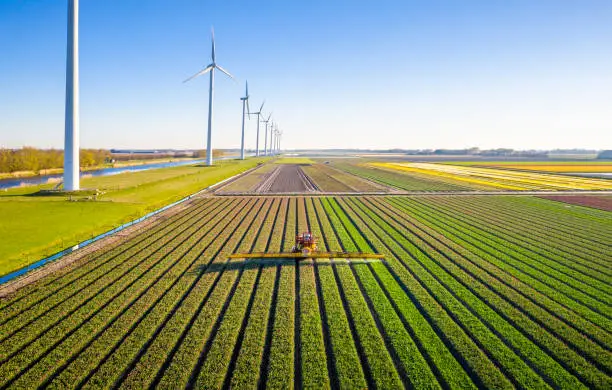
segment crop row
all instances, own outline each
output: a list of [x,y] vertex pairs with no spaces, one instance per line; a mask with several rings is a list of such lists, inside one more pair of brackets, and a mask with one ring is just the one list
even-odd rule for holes
[[[27,374],[17,378],[22,382],[44,380],[46,375],[51,373],[47,366],[63,362],[57,355],[71,358],[65,354],[71,354],[79,350],[79,346],[86,346],[93,336],[97,337],[104,331],[110,331],[125,324],[124,315],[138,316],[149,307],[160,293],[165,293],[171,286],[175,275],[183,275],[194,261],[184,255],[186,251],[192,250],[200,238],[212,228],[220,224],[223,218],[215,220],[211,218],[207,224],[193,226],[190,230],[183,233],[182,239],[177,239],[175,247],[166,247],[154,255],[144,258],[152,264],[147,268],[140,266],[130,274],[131,281],[112,286],[96,295],[91,301],[79,302],[79,309],[48,327],[49,331],[40,335],[24,348],[8,362],[1,367],[15,373],[10,367],[28,365]],[[23,334],[36,334],[37,332],[29,326],[23,330]],[[37,372],[44,372],[44,375],[36,376]],[[118,332],[119,336],[123,336],[123,332]],[[214,230],[210,233],[214,235]]]
[[[379,220],[374,212],[371,222],[377,222],[378,227],[386,230],[391,234],[395,234],[396,240],[411,253],[415,260],[426,266],[428,271],[438,282],[447,285],[448,290],[467,305],[474,314],[497,334],[506,336],[501,340],[523,359],[525,359],[539,373],[545,373],[550,370],[554,373],[543,377],[549,382],[563,378],[561,367],[545,355],[543,355],[530,343],[536,341],[539,347],[559,360],[564,369],[569,369],[573,365],[574,374],[582,377],[585,382],[600,386],[606,383],[605,376],[598,370],[582,359],[579,353],[568,351],[564,345],[555,341],[558,335],[538,334],[538,325],[532,324],[527,320],[520,322],[521,314],[508,306],[509,301],[505,302],[489,292],[488,286],[484,284],[481,290],[475,290],[474,279],[462,279],[463,287],[456,282],[460,280],[461,272],[457,269],[452,267],[452,262],[447,263],[446,277],[440,266],[430,261],[435,260],[442,266],[441,259],[435,253],[441,249],[414,246],[419,240],[411,238],[409,242],[406,227],[393,226],[395,222],[391,223],[390,215],[386,215]],[[609,370],[609,357],[606,352],[594,343],[587,343],[585,348],[592,349],[590,355],[596,361],[592,363],[605,371]],[[412,265],[403,258],[404,267],[414,269],[415,276],[420,267],[416,264]],[[502,309],[507,310],[509,314],[505,318],[505,323],[498,318],[497,312],[504,313]],[[503,366],[509,364],[508,359],[511,355],[503,354],[504,358],[499,360],[499,364]],[[517,375],[516,380],[524,373],[529,373],[528,369],[515,370]],[[452,312],[459,319],[460,307],[455,306]],[[491,340],[484,344],[492,352],[494,342]],[[573,379],[565,374],[566,385],[572,383]],[[485,302],[496,310],[491,311],[481,304]],[[361,208],[362,212],[368,214],[372,213],[371,209]],[[581,342],[581,336],[574,333],[577,343]],[[523,356],[528,350],[532,351],[529,358]],[[427,274],[422,274],[422,281],[426,282]],[[546,343],[554,343],[556,347],[546,346]],[[477,300],[473,298],[476,294],[480,295]],[[597,348],[604,353],[597,354]],[[432,282],[432,292],[433,288],[437,283]],[[411,223],[403,226],[415,226]],[[516,331],[522,330],[523,335]],[[511,366],[506,369],[510,372]],[[402,215],[408,215],[405,211]]]
[[[302,388],[471,388],[480,387],[495,388],[611,388],[612,343],[605,255],[595,266],[605,272],[599,275],[586,266],[607,241],[605,232],[590,246],[586,232],[570,246],[561,245],[569,225],[586,226],[592,219],[605,227],[600,214],[574,215],[566,212],[559,227],[550,224],[553,212],[535,206],[522,210],[514,200],[468,198],[464,200],[359,197],[331,198],[303,197],[239,198],[204,199],[148,231],[105,252],[92,255],[89,261],[42,280],[2,304],[0,330],[0,387],[173,388]],[[237,252],[291,250],[296,233],[309,230],[317,236],[319,249],[384,253],[385,261],[303,260],[227,258]],[[544,232],[554,237],[548,251]],[[533,211],[535,216],[532,226],[525,215]],[[494,209],[506,205],[498,215]]]
[[4,323],[10,318],[36,305],[49,306],[41,300],[54,295],[74,282],[81,282],[86,279],[88,283],[111,270],[113,266],[122,263],[127,259],[162,238],[169,232],[178,228],[191,217],[201,214],[210,207],[214,208],[215,204],[220,204],[214,201],[205,200],[199,201],[185,213],[178,213],[164,220],[155,226],[140,232],[133,238],[118,245],[102,251],[94,252],[75,264],[65,267],[50,275],[40,282],[25,286],[12,295],[10,300],[1,301],[0,324]]
[[542,284],[556,292],[549,297],[556,299],[566,297],[577,304],[576,306],[587,310],[580,310],[581,313],[588,313],[590,319],[598,319],[594,322],[606,329],[611,329],[605,314],[607,310],[605,302],[600,301],[594,291],[590,294],[575,288],[561,280],[536,267],[532,259],[519,252],[512,250],[512,245],[499,237],[485,231],[478,230],[459,221],[438,214],[430,208],[413,208],[414,201],[406,199],[390,200],[392,204],[397,205],[403,213],[415,211],[419,211],[418,215],[444,234],[467,248],[486,253],[492,256],[491,260],[521,280],[529,280],[528,284],[535,285],[538,290]]
[[[499,285],[499,291],[508,295],[506,300],[499,298],[504,298],[502,294],[494,294],[491,287],[492,279],[484,279],[478,271],[471,274],[459,268],[455,264],[459,262],[459,257],[444,253],[441,248],[426,248],[427,243],[420,240],[415,232],[415,236],[411,240],[425,253],[430,253],[430,258],[438,264],[433,264],[429,267],[432,271],[446,269],[446,275],[452,275],[454,279],[450,279],[443,274],[438,272],[441,282],[446,278],[449,287],[460,298],[463,288],[456,282],[460,282],[468,290],[482,301],[487,303],[496,313],[501,314],[510,325],[516,329],[505,327],[503,321],[494,321],[496,317],[489,312],[490,323],[501,335],[504,328],[509,335],[506,342],[517,345],[515,351],[520,354],[524,354],[530,347],[534,352],[530,354],[535,357],[540,353],[514,330],[519,330],[540,348],[558,360],[566,369],[573,365],[574,372],[584,377],[593,374],[593,378],[588,378],[595,383],[602,378],[600,373],[580,357],[584,353],[589,353],[595,364],[609,371],[605,357],[605,350],[594,343],[584,342],[582,335],[563,324],[549,315],[533,310],[530,316],[525,313],[525,307],[513,304],[518,294],[511,295]],[[569,338],[577,344],[581,345],[582,349],[577,353],[567,348],[559,339],[564,337]],[[540,331],[541,326],[549,326],[552,321],[556,331],[565,333],[554,334]],[[543,355],[532,362],[535,367],[545,363],[547,357]],[[473,306],[475,312],[487,313],[486,307]],[[414,224],[410,222],[399,229],[413,229]],[[409,237],[404,230],[400,230],[405,237]],[[469,298],[471,294],[466,292],[465,296]],[[477,279],[481,279],[484,283],[479,283]],[[554,369],[553,363],[549,369]],[[395,217],[388,214],[387,217]],[[484,314],[480,317],[485,318]]]
[[539,257],[547,258],[560,266],[556,270],[565,270],[565,274],[574,274],[574,271],[605,283],[602,288],[609,289],[610,273],[608,265],[602,262],[612,243],[599,242],[580,237],[578,225],[573,234],[557,227],[557,225],[546,221],[540,221],[536,215],[529,220],[519,217],[525,211],[507,206],[502,212],[495,207],[489,207],[483,202],[473,202],[468,200],[447,199],[427,199],[424,204],[451,215],[457,215],[457,211],[461,212],[463,220],[477,226],[486,227],[488,231],[492,232],[517,245],[522,248],[528,249]]
[[408,191],[462,191],[478,189],[486,190],[487,189],[491,190],[493,188],[475,185],[472,183],[464,185],[456,182],[449,182],[447,179],[428,176],[375,168],[354,164],[338,163],[333,166],[347,172],[383,185],[392,187]]
[[[591,271],[587,261],[581,266],[579,256],[572,254],[572,250],[567,253],[555,253],[555,248],[537,240],[534,234],[523,236],[519,224],[500,224],[495,215],[488,215],[484,212],[477,218],[473,218],[468,215],[462,217],[460,221],[455,221],[458,212],[462,211],[461,206],[447,211],[441,208],[429,207],[435,212],[461,224],[460,226],[466,230],[472,228],[473,236],[488,239],[494,243],[502,244],[527,266],[543,273],[554,279],[592,296],[596,299],[607,301],[607,295],[608,285],[605,281],[601,281],[597,273]],[[554,237],[554,233],[549,232],[549,237]],[[424,203],[420,200],[416,200],[417,203]]]
[[[520,302],[520,307],[527,310],[533,309],[536,313],[540,312],[544,315],[552,314],[553,318],[546,318],[544,326],[556,326],[557,324],[553,317],[558,317],[572,328],[576,329],[608,348],[610,347],[610,336],[600,328],[582,318],[572,311],[556,302],[544,293],[537,291],[533,286],[523,282],[501,267],[496,266],[496,259],[482,251],[474,250],[470,251],[467,246],[463,246],[453,241],[453,235],[444,235],[420,221],[416,213],[407,214],[388,204],[372,201],[372,204],[404,222],[408,226],[418,228],[420,232],[435,249],[448,251],[452,250],[451,255],[456,264],[478,276],[487,279],[490,286],[506,294],[510,301],[516,303]],[[538,305],[543,310],[536,309]],[[581,337],[576,342],[582,342]],[[504,265],[500,261],[497,265]]]
[[[98,309],[108,303],[107,297],[113,297],[141,278],[143,271],[155,266],[162,259],[175,248],[177,244],[191,235],[198,227],[195,216],[189,224],[170,238],[176,239],[175,246],[160,246],[152,252],[148,252],[136,262],[125,261],[112,272],[105,274],[95,282],[83,286],[80,280],[70,286],[77,292],[72,292],[70,288],[63,289],[61,293],[56,293],[48,299],[38,303],[31,309],[22,312],[20,316],[13,318],[2,325],[2,342],[3,348],[0,359],[7,359],[13,352],[21,349],[35,338],[51,329],[64,319],[74,315],[87,315],[89,311]],[[211,213],[209,219],[213,219],[217,213]]]
[[599,190],[612,189],[612,185],[606,179],[598,179],[560,175],[500,169],[428,163],[399,163],[382,162],[378,163],[371,163],[371,166],[401,171],[411,174],[421,174],[438,178],[442,178],[460,183],[470,183],[495,187],[512,190],[569,190],[573,189],[590,190]]

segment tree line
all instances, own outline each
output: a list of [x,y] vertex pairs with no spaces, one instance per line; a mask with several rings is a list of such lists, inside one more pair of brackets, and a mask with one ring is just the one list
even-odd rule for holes
[[[0,173],[9,173],[26,171],[38,173],[44,170],[50,169],[63,168],[63,162],[64,154],[63,150],[57,149],[40,149],[32,147],[24,147],[20,149],[10,149],[0,148]],[[169,153],[113,153],[109,150],[103,149],[80,149],[80,168],[98,166],[107,163],[113,163],[117,161],[144,160],[156,159],[170,157],[170,158],[193,157],[202,158],[206,157],[206,150],[195,150],[190,152],[190,156],[180,151]],[[216,157],[220,157],[226,154],[225,151],[215,149],[212,154]]]
[[[0,173],[9,173],[23,171],[32,171],[37,173],[42,170],[58,168],[63,168],[63,162],[64,154],[63,150],[53,149],[39,149],[31,147],[24,147],[20,149],[0,149]],[[80,167],[89,167],[103,164],[111,159],[111,155],[110,151],[101,149],[80,149]]]

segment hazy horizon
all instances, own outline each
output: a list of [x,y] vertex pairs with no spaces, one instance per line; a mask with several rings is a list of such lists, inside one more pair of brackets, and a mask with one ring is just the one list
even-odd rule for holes
[[[526,149],[612,149],[612,55],[609,50],[612,39],[612,2],[551,0],[499,2],[411,1],[345,1],[297,3],[274,1],[213,4],[194,0],[150,0],[146,2],[110,0],[102,2],[80,1],[81,148],[151,148],[205,149],[208,80],[206,76],[186,84],[181,82],[210,62],[210,26],[215,25],[218,63],[238,77],[237,83],[218,75],[216,85],[213,148],[239,148],[241,107],[245,78],[249,81],[252,111],[266,98],[265,112],[271,111],[285,133],[283,147],[289,149],[458,149],[472,147]],[[0,147],[63,148],[67,1],[4,0],[0,4],[0,48],[4,56],[0,64]],[[255,120],[247,127],[247,148],[255,148]]]

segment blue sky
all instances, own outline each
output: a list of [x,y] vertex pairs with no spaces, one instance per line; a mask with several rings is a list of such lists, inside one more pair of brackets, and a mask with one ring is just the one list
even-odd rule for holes
[[[218,63],[238,77],[236,83],[217,74],[213,147],[239,147],[241,104],[245,78],[249,81],[252,109],[266,99],[265,111],[271,111],[285,133],[285,148],[460,148],[464,147],[559,148],[612,148],[612,0],[557,0],[287,1],[117,0],[81,0],[81,143],[82,147],[183,148],[205,148],[208,78],[202,77],[184,85],[182,81],[210,62],[210,27],[215,26]],[[67,0],[0,0],[0,147],[62,147],[63,141]],[[255,120],[247,123],[247,147],[255,146]]]

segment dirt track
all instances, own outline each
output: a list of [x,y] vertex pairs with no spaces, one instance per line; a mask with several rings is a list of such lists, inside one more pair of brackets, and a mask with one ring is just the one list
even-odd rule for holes
[[[539,196],[541,197],[553,195],[581,195],[603,195],[608,196],[612,195],[612,191],[605,190],[559,191],[515,191],[509,190],[507,191],[439,191],[435,192],[423,191],[405,191],[383,192],[317,192],[307,193],[308,196],[422,196],[426,197],[439,196]],[[286,191],[282,192],[274,192],[270,191],[265,193],[241,192],[216,193],[215,195],[226,196],[254,196],[258,195],[269,196],[305,196],[304,192],[290,192]]]
[[308,192],[318,191],[318,188],[314,183],[304,172],[298,165],[281,165],[267,175],[266,179],[261,182],[254,190],[255,193],[285,193]]

